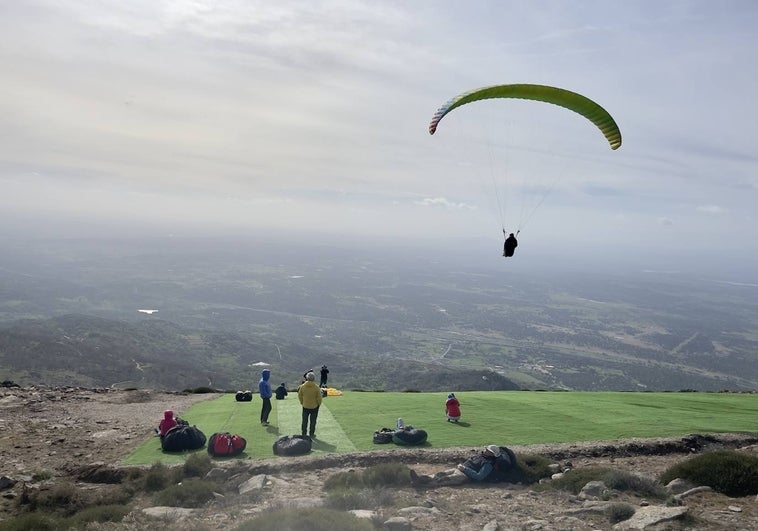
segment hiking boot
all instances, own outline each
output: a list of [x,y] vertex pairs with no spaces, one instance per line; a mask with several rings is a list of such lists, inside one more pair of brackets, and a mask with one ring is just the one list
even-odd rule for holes
[[411,484],[415,486],[430,484],[431,480],[428,476],[421,476],[416,473],[414,469],[409,469],[410,473]]

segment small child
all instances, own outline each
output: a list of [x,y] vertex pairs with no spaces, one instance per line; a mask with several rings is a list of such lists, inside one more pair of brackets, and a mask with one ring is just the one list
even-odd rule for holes
[[172,410],[164,410],[164,417],[161,421],[158,428],[158,435],[163,439],[169,430],[174,427],[178,424],[176,419],[174,418],[174,414]]
[[446,414],[448,422],[458,422],[461,415],[459,402],[453,393],[449,393],[447,397],[445,404]]

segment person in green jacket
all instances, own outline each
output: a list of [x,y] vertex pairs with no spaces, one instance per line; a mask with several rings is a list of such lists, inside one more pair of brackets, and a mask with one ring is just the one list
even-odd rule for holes
[[309,371],[305,376],[306,381],[298,388],[298,399],[302,406],[302,413],[301,436],[308,436],[312,439],[315,438],[315,431],[319,408],[322,402],[322,395],[321,390],[315,382],[315,374]]

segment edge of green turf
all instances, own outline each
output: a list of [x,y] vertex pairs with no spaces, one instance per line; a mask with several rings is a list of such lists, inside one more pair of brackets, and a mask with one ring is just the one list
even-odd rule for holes
[[[402,451],[404,447],[393,445],[375,445],[372,440],[374,431],[384,427],[394,428],[397,418],[402,416],[404,423],[428,431],[427,447],[478,446],[487,444],[516,445],[675,436],[693,433],[752,432],[756,430],[755,412],[758,407],[758,394],[708,393],[542,392],[509,391],[495,392],[456,392],[463,413],[459,424],[447,422],[444,415],[445,393],[376,393],[347,391],[341,396],[325,398],[320,409],[312,454],[382,449]],[[300,433],[301,407],[295,396],[290,396],[283,400],[273,400],[269,426],[262,426],[259,421],[261,402],[256,394],[252,402],[236,402],[233,393],[198,403],[179,415],[200,428],[208,437],[215,432],[228,431],[246,437],[247,450],[235,459],[256,459],[273,457],[273,444],[280,436]],[[122,461],[128,465],[148,465],[159,462],[168,464],[181,463],[193,452],[170,454],[161,452],[159,437],[152,437],[143,443]]]

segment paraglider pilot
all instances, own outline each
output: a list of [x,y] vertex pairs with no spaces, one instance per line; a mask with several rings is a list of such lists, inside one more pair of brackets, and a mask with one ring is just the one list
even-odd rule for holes
[[[518,245],[518,241],[512,232],[511,232],[505,240],[504,244],[503,257],[513,257],[515,249]],[[504,237],[506,233],[505,228],[503,230]]]

